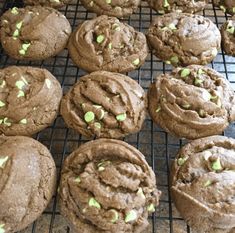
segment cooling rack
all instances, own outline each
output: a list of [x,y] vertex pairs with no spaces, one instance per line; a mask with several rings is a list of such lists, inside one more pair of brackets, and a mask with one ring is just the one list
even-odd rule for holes
[[[163,193],[161,199],[160,204],[156,211],[149,219],[150,225],[146,233],[193,233],[177,212],[172,202],[169,188],[170,164],[179,149],[186,141],[175,138],[158,128],[148,116],[140,133],[126,137],[124,140],[137,148],[143,153],[156,174],[158,187]],[[56,163],[59,181],[61,168],[64,158],[74,150],[82,143],[88,140],[72,130],[67,128],[59,115],[52,126],[35,135],[35,138],[41,142],[49,148],[54,158]],[[17,61],[9,58],[0,46],[0,68],[12,65],[27,65],[46,68],[54,74],[60,82],[65,93],[85,72],[74,65],[69,57],[67,50],[65,50],[55,57],[39,62],[29,62]],[[48,207],[41,217],[21,233],[66,233],[71,232],[66,222],[60,214],[58,206],[58,195],[56,193]],[[139,70],[127,74],[134,79],[147,91],[148,87],[155,77],[172,69],[171,65],[166,65],[150,53],[145,63]],[[137,12],[127,19],[123,20],[139,31],[146,32],[153,17],[157,15],[155,11],[151,10],[148,6],[146,2],[143,1]],[[78,0],[73,0],[70,4],[60,10],[69,20],[73,28],[85,20],[93,18],[96,15],[87,11],[81,6]],[[227,78],[235,89],[235,58],[225,56],[222,50],[215,59],[209,66],[217,70]],[[211,0],[207,7],[201,14],[211,19],[218,27],[230,17],[225,14],[219,9],[213,6]],[[22,7],[23,5],[22,0],[0,0],[0,10],[1,14],[13,6]],[[235,137],[235,125],[231,125],[224,133],[227,136]]]

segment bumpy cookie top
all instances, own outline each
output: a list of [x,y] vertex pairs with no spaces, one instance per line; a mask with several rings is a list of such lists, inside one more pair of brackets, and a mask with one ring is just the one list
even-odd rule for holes
[[2,46],[10,56],[16,59],[37,60],[44,59],[55,55],[59,52],[66,46],[69,36],[71,32],[71,27],[67,19],[58,11],[52,8],[40,7],[41,6],[33,7],[29,6],[24,8],[17,8],[15,7],[5,12],[1,18],[1,38]]
[[0,71],[0,132],[6,135],[31,135],[50,125],[57,113],[62,95],[62,91],[59,83],[51,73],[44,69],[29,67],[20,67],[12,66],[1,70]]
[[184,137],[189,139],[193,139],[220,133],[228,126],[228,122],[235,120],[235,95],[233,90],[229,83],[221,74],[210,68],[196,65],[192,65],[185,68],[180,68],[174,69],[172,73],[160,75],[151,86],[148,95],[149,101],[149,108],[150,114],[155,122],[160,124],[163,128],[179,137]]
[[113,16],[121,18],[126,17],[132,14],[138,7],[140,3],[140,0],[105,0],[107,1],[101,0],[81,0],[81,1],[85,8],[86,8],[91,11],[95,12],[100,15],[106,15]]
[[[192,226],[200,232],[218,232],[215,230],[221,228],[221,232],[234,232],[235,228],[235,205],[234,201],[235,191],[235,140],[233,139],[221,136],[212,136],[214,137],[203,138],[192,142],[183,147],[179,152],[177,157],[173,165],[172,174],[172,189],[177,208],[179,209],[183,217],[185,217]],[[182,212],[184,207],[186,207],[187,211]],[[196,222],[199,218],[201,222]]]
[[156,189],[155,180],[155,175],[147,163],[144,157],[138,150],[124,142],[110,139],[99,139],[85,144],[71,154],[66,160],[63,168],[60,189],[60,201],[62,214],[67,217],[72,224],[75,231],[94,233],[97,232],[122,233],[127,232],[131,233],[142,232],[148,224],[147,218],[149,213],[153,212],[159,200],[160,192]]
[[175,11],[178,12],[194,13],[200,11],[204,9],[208,2],[208,0],[196,0],[198,1],[190,0],[148,0],[149,5],[158,12],[158,13],[163,14]]
[[234,18],[231,20],[227,20],[229,21],[225,22],[221,28],[222,43],[223,49],[224,49],[226,54],[233,55],[235,55],[235,20]]
[[183,13],[172,13],[157,17],[153,21],[150,27],[148,32],[147,37],[152,48],[156,56],[163,60],[167,63],[170,63],[175,66],[184,66],[194,64],[206,64],[213,60],[213,58],[217,55],[217,51],[220,47],[221,38],[220,33],[218,29],[214,23],[209,19],[199,15],[195,15]]
[[79,79],[79,81],[65,96],[62,100],[61,109],[61,113],[68,126],[77,130],[82,134],[88,136],[92,136],[114,138],[118,138],[123,137],[128,134],[138,132],[141,128],[145,118],[146,108],[146,97],[144,91],[138,83],[127,76],[120,74],[103,71],[96,71]]
[[70,0],[23,0],[25,4],[32,5],[38,5],[51,7],[55,8],[59,8],[62,7],[72,1]]
[[27,137],[1,137],[0,138],[0,191],[0,232],[4,232],[11,233],[20,231],[35,220],[44,211],[52,196],[54,191],[56,179],[56,171],[54,162],[47,148],[35,140]]
[[143,64],[148,54],[148,50],[145,35],[140,32],[135,31],[134,28],[124,23],[121,23],[116,17],[103,16],[105,15],[83,22],[73,33],[69,41],[69,52],[75,64],[88,71],[104,70],[123,73],[136,69]]
[[219,6],[222,11],[230,14],[233,15],[235,14],[235,4],[234,0],[214,0],[214,4],[218,6]]

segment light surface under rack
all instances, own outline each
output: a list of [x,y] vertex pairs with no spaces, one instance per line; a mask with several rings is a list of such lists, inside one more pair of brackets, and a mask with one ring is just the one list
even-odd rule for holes
[[[145,122],[143,128],[140,133],[125,138],[125,141],[131,144],[137,148],[145,155],[148,162],[152,167],[156,175],[158,187],[163,193],[159,206],[156,211],[149,219],[150,225],[146,233],[186,233],[192,232],[177,212],[171,200],[169,185],[170,168],[170,164],[179,149],[185,142],[175,138],[166,133],[155,125],[148,116]],[[78,147],[82,143],[86,142],[86,139],[79,135],[74,131],[67,128],[62,119],[59,115],[53,125],[34,137],[49,148],[56,162],[59,179],[62,164],[65,157]],[[69,57],[67,50],[65,50],[56,57],[40,62],[20,62],[9,58],[0,46],[0,68],[12,65],[29,65],[46,68],[54,74],[60,82],[65,92],[85,73],[74,65]],[[70,232],[66,222],[60,214],[58,204],[58,196],[56,193],[47,209],[39,219],[21,233],[63,233]],[[146,91],[152,80],[158,75],[170,71],[172,67],[158,60],[154,55],[150,54],[145,63],[139,70],[131,72],[128,75],[137,81]],[[149,8],[146,2],[143,1],[137,12],[124,21],[128,23],[139,31],[146,32],[152,20],[157,14]],[[73,0],[70,4],[60,10],[69,20],[73,28],[85,20],[93,18],[95,15],[85,10],[77,0]],[[224,55],[223,51],[220,51],[215,60],[209,65],[224,75],[232,84],[235,89],[235,58],[229,57]],[[222,24],[229,16],[225,15],[221,10],[213,6],[211,1],[202,14],[210,19],[220,28]],[[14,6],[23,7],[22,1],[17,0],[0,0],[0,11],[1,13]],[[235,136],[235,125],[231,125],[224,134],[227,136]]]

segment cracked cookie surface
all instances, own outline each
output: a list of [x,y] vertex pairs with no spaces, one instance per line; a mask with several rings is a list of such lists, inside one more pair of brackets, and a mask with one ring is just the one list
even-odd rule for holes
[[172,166],[172,184],[171,188],[173,200],[177,208],[181,215],[193,229],[198,233],[233,233],[235,230],[235,205],[234,201],[235,191],[235,141],[234,139],[221,136],[213,136],[196,140],[184,146],[179,152]]
[[57,115],[62,94],[62,90],[60,84],[54,76],[47,70],[38,68],[19,66],[11,66],[0,70],[0,133],[7,135],[32,135],[49,126],[53,121]]
[[43,7],[37,6],[33,7],[29,6],[24,8],[17,8],[15,7],[5,12],[1,18],[1,42],[4,49],[9,56],[15,59],[20,60],[42,60],[56,55],[66,47],[71,31],[71,27],[68,21],[65,16],[58,11],[52,8]]
[[114,138],[120,138],[132,133],[138,132],[141,128],[145,118],[147,103],[146,96],[143,89],[138,83],[127,76],[121,74],[104,71],[97,71],[82,77],[79,80],[69,91],[63,98],[61,104],[61,113],[67,125],[82,134],[88,137],[97,136],[97,137]]
[[17,232],[25,228],[40,216],[47,206],[54,192],[56,180],[56,170],[54,161],[50,153],[46,147],[37,141],[31,138],[19,136],[15,137],[10,137],[0,136],[0,148],[1,152],[0,159],[0,228],[1,232],[10,233]]
[[155,177],[154,173],[147,163],[143,155],[137,149],[122,141],[110,139],[100,139],[88,142],[82,145],[70,155],[66,158],[62,172],[62,177],[60,185],[60,207],[62,215],[66,217],[74,231],[81,233],[139,233],[144,231],[148,224],[148,214],[155,211],[155,206],[158,205],[161,192],[157,190]]
[[147,38],[151,48],[154,54],[159,58],[167,63],[171,64],[174,66],[185,66],[193,64],[204,65],[209,63],[216,57],[217,53],[220,48],[221,38],[220,32],[214,23],[209,19],[199,15],[195,15],[184,13],[170,13],[162,16],[156,17],[151,24],[147,34]]
[[154,122],[158,124],[167,131],[180,138],[194,139],[198,138],[222,133],[229,123],[235,120],[235,94],[228,80],[226,80],[221,74],[210,68],[196,65],[192,65],[184,68],[176,68],[170,73],[159,76],[153,84],[151,84],[148,94],[148,100],[149,112]]
[[69,53],[74,63],[79,67],[90,72],[100,70],[122,73],[134,70],[140,67],[144,62],[148,54],[148,49],[145,35],[142,33],[137,31],[132,27],[127,24],[121,22],[116,18],[103,15],[90,20],[84,21],[72,34],[69,40],[68,49],[69,49]]

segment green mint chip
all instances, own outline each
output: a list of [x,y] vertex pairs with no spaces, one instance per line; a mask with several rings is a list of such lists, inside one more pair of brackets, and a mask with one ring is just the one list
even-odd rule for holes
[[155,212],[155,208],[154,204],[150,204],[147,208],[148,211],[151,212]]
[[177,30],[176,26],[174,25],[176,24],[170,23],[168,26],[169,29],[173,30]]
[[187,160],[187,158],[185,157],[183,158],[179,158],[177,161],[178,166],[182,166]]
[[211,185],[213,183],[209,180],[208,180],[204,183],[204,187],[207,187]]
[[230,33],[230,34],[234,34],[235,30],[235,28],[232,26],[228,26],[230,27],[227,27],[226,31]]
[[18,93],[17,98],[24,97],[25,95],[25,94],[21,89]]
[[131,222],[136,220],[138,216],[137,215],[137,214],[135,210],[133,210],[129,211],[126,215],[125,220],[126,223]]
[[11,13],[15,15],[17,15],[19,12],[17,7],[13,7],[11,10]]
[[19,122],[22,124],[27,124],[27,119],[23,119]]
[[145,199],[145,196],[142,188],[139,188],[137,192],[137,196],[138,195]]
[[140,62],[140,59],[138,58],[136,59],[132,62],[135,66],[138,66]]
[[176,56],[174,56],[170,58],[171,63],[173,63],[177,64],[179,61],[178,57]]
[[102,43],[104,41],[105,37],[104,35],[99,35],[99,37],[98,35],[96,39],[97,43]]
[[18,37],[19,35],[19,31],[20,30],[16,29],[13,34],[13,37]]
[[0,233],[5,233],[5,229],[4,228],[5,224],[0,224]]
[[124,121],[126,118],[126,113],[122,113],[124,114],[120,114],[116,116],[116,119],[119,121]]
[[0,168],[3,168],[5,164],[9,158],[10,157],[6,156],[4,157],[0,157]]
[[4,102],[0,100],[0,107],[4,107],[5,105],[5,103]]
[[88,205],[91,207],[94,207],[98,209],[101,209],[101,206],[95,198],[90,198],[89,201]]
[[112,212],[113,216],[111,220],[112,223],[118,222],[116,221],[119,219],[119,215],[117,211],[113,209],[111,209],[110,212]]
[[20,22],[16,24],[16,28],[20,30],[23,24],[23,21],[20,21]]
[[214,171],[219,171],[223,169],[221,165],[220,158],[217,158],[216,160],[212,162],[211,167]]
[[157,113],[161,111],[161,106],[158,106],[155,112]]
[[95,119],[95,115],[92,111],[88,111],[84,116],[84,118],[87,123],[91,122]]
[[182,69],[181,72],[180,76],[183,78],[187,77],[190,73],[190,69],[186,68],[184,69]]
[[163,4],[164,8],[166,8],[170,6],[168,2],[168,0],[164,0],[164,6]]
[[111,4],[112,0],[106,0],[107,5],[108,4]]
[[76,177],[74,181],[77,183],[80,183],[81,181],[80,177],[78,177],[80,176]]

